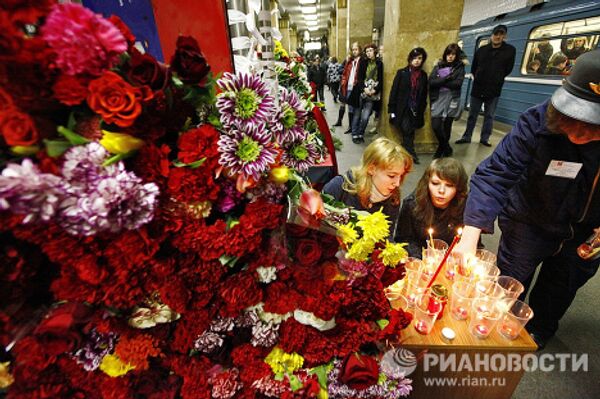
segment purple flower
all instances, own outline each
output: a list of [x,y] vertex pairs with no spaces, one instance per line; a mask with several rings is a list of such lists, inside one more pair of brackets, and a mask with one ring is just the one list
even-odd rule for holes
[[297,139],[283,144],[282,147],[284,151],[281,158],[281,162],[285,165],[295,169],[301,172],[307,171],[316,161],[319,156],[319,152],[317,146],[309,140],[305,139]]
[[278,330],[280,325],[271,323],[260,322],[252,327],[252,335],[251,344],[254,346],[269,347],[274,346],[277,342],[279,338],[279,334]]
[[97,143],[91,143],[84,146],[75,147],[66,153],[63,174],[69,185],[67,191],[67,198],[62,202],[58,222],[70,234],[88,236],[103,231],[118,232],[123,229],[134,230],[152,220],[158,200],[158,187],[153,183],[144,184],[134,173],[125,171],[125,165],[121,162],[104,167],[102,163],[108,155],[105,149]]
[[200,352],[207,353],[211,353],[217,350],[223,345],[224,341],[223,337],[219,334],[214,332],[206,331],[196,339],[194,343],[194,349]]
[[66,188],[61,178],[52,174],[43,173],[34,165],[30,159],[24,159],[21,164],[9,163],[0,176],[0,210],[8,210],[16,214],[22,214],[26,215],[22,223],[29,223],[40,220],[49,221],[55,216],[61,203],[64,199]]
[[228,180],[224,180],[222,184],[218,199],[216,205],[215,203],[216,207],[220,212],[224,213],[228,212],[241,202],[243,195],[236,189],[235,182]]
[[112,332],[105,334],[92,330],[88,338],[83,347],[77,350],[73,356],[78,364],[82,365],[86,371],[93,371],[98,368],[104,356],[112,352],[115,345],[116,334],[112,333]]
[[271,127],[275,138],[278,143],[283,144],[290,141],[298,140],[302,140],[306,138],[307,133],[304,129],[304,124],[307,117],[307,113],[302,106],[295,92],[282,87],[279,93],[279,109],[274,115]]
[[258,180],[261,174],[267,171],[270,164],[274,163],[277,152],[271,142],[271,136],[266,130],[265,125],[261,124],[260,125],[243,128],[232,126],[228,133],[221,136],[218,142],[218,150],[220,154],[219,163],[230,170],[234,174],[242,173],[246,176],[251,176]]
[[270,181],[264,181],[258,185],[252,188],[247,191],[247,195],[251,202],[255,202],[258,198],[262,198],[272,203],[278,204],[281,203],[287,194],[287,189],[285,184],[278,184],[274,182]]
[[222,79],[217,80],[217,84],[222,91],[218,96],[216,105],[221,115],[220,120],[226,128],[235,125],[244,128],[256,126],[260,124],[269,122],[272,117],[274,102],[273,97],[269,95],[269,89],[266,83],[256,76],[249,74],[240,74],[234,75],[230,73],[225,73]]

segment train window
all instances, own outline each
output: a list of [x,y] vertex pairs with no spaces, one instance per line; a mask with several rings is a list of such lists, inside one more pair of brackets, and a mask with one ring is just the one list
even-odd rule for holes
[[593,17],[541,26],[533,29],[529,37],[522,64],[521,73],[526,75],[541,76],[547,77],[568,75],[571,68],[575,63],[578,56],[597,47],[600,36],[600,17]]

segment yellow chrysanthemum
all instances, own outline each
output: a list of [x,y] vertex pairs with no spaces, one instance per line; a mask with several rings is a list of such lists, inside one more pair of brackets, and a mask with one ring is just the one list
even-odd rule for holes
[[338,226],[337,231],[344,244],[348,245],[353,243],[354,242],[358,239],[358,232],[355,230],[353,225],[349,223],[349,224],[342,225]]
[[105,373],[111,377],[115,378],[124,375],[136,367],[130,364],[122,362],[120,358],[115,355],[110,354],[105,356],[100,364],[100,369]]
[[296,353],[291,353],[291,354],[284,352],[280,347],[275,347],[265,359],[265,361],[271,368],[274,374],[278,374],[286,372],[291,373],[301,368],[304,362],[304,358]]
[[387,215],[383,214],[382,209],[371,214],[363,215],[359,215],[357,224],[363,231],[363,239],[371,241],[375,243],[388,237],[390,225]]
[[0,389],[4,389],[8,387],[14,382],[14,378],[9,372],[9,368],[10,362],[3,362],[5,363],[0,363]]
[[125,154],[132,151],[137,150],[145,144],[143,140],[134,137],[128,134],[111,132],[106,130],[102,130],[103,136],[100,143],[104,148],[112,154]]
[[400,263],[400,261],[408,256],[407,252],[404,248],[408,243],[394,243],[386,242],[386,246],[384,250],[380,253],[380,257],[384,265],[391,267],[396,267],[396,265]]
[[364,238],[355,242],[351,247],[346,254],[346,258],[352,259],[356,261],[366,261],[373,250],[374,250],[375,242],[369,240],[365,240]]

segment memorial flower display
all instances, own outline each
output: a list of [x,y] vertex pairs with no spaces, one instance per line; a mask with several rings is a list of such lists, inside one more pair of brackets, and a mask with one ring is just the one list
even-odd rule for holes
[[[135,38],[118,17],[104,18],[79,5],[48,0],[40,2],[9,2],[0,6],[1,42],[0,69],[0,213],[0,343],[4,351],[0,365],[0,388],[10,398],[134,398],[296,398],[397,397],[409,395],[411,381],[378,366],[384,341],[395,340],[410,321],[410,315],[390,307],[383,288],[402,276],[402,246],[385,242],[388,224],[379,212],[367,217],[337,204],[326,203],[299,175],[327,154],[318,140],[310,102],[292,87],[282,88],[277,105],[271,87],[258,75],[228,74],[215,80],[198,43],[191,37],[180,36],[168,66],[133,48]],[[285,223],[295,215],[315,223]],[[17,3],[21,18],[11,18]]]

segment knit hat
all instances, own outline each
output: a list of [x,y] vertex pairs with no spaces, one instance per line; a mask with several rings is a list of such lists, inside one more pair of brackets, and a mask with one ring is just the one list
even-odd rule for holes
[[596,125],[600,125],[600,50],[595,50],[583,54],[577,58],[575,66],[571,69],[570,74],[563,82],[562,87],[555,91],[551,100],[553,106],[561,113],[577,120]]

